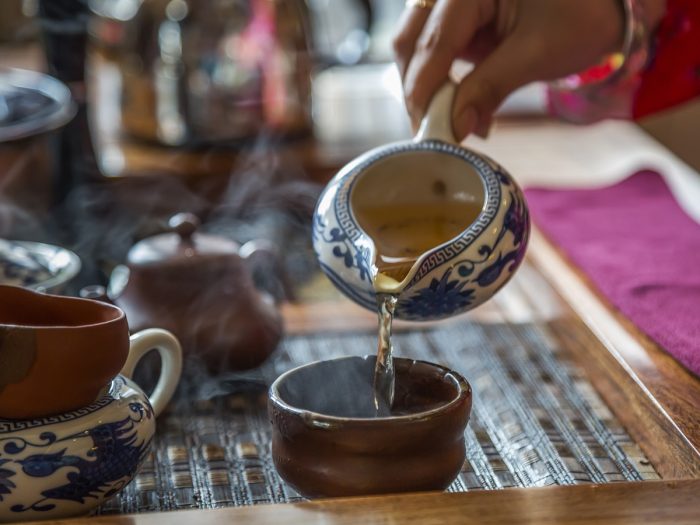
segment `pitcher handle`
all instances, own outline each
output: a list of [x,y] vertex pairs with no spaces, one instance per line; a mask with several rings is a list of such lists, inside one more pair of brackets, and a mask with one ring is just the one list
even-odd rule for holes
[[426,114],[422,120],[418,131],[414,139],[415,142],[426,140],[439,140],[453,144],[457,143],[452,127],[452,108],[457,86],[453,81],[448,80],[436,93],[431,100]]
[[148,397],[156,416],[160,414],[172,397],[179,381],[182,369],[182,352],[180,344],[173,334],[165,330],[159,329],[147,329],[130,336],[130,349],[126,363],[121,371],[121,375],[131,378],[137,364],[150,350],[155,349],[159,352],[161,359],[161,369],[159,378],[153,393]]

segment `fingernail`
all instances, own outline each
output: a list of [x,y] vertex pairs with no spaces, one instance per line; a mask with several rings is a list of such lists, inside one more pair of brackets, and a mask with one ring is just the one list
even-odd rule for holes
[[457,137],[460,141],[467,137],[470,134],[474,132],[478,122],[478,111],[472,106],[466,106],[456,117],[453,117],[453,127]]
[[474,131],[474,133],[478,136],[483,139],[487,139],[490,134],[491,126],[491,122],[489,121],[478,125]]

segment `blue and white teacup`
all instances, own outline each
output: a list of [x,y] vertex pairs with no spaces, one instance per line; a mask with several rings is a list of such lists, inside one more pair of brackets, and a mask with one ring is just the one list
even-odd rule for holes
[[[131,481],[148,455],[156,427],[155,418],[171,398],[180,376],[182,359],[180,345],[173,335],[164,330],[150,329],[132,335],[129,356],[121,374],[116,376],[96,401],[79,409],[53,416],[28,419],[0,419],[0,522],[7,522],[62,518],[85,514],[119,492]],[[160,379],[150,398],[129,378],[141,357],[154,348],[160,352],[162,367]]]
[[[418,195],[428,201],[449,195],[472,200],[481,210],[476,219],[458,236],[428,251],[418,258],[403,282],[395,313],[396,318],[412,320],[432,320],[452,316],[476,307],[494,295],[512,276],[524,257],[530,230],[529,215],[522,191],[506,170],[489,158],[457,144],[451,127],[451,110],[456,86],[450,81],[435,95],[415,140],[390,144],[370,151],[345,166],[328,184],[317,203],[313,226],[313,245],[322,269],[339,290],[358,304],[376,311],[375,291],[370,277],[376,253],[373,244],[358,222],[352,206],[361,200],[363,206],[380,206],[388,200],[408,203]],[[433,189],[440,188],[439,196]]]

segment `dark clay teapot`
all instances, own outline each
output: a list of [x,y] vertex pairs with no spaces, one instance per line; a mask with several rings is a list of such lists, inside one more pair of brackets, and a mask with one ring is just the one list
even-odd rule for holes
[[[193,214],[181,213],[171,218],[169,224],[172,231],[145,239],[133,246],[129,252],[126,265],[114,268],[107,293],[110,300],[125,311],[132,332],[156,326],[171,331],[181,342],[187,362],[192,363],[200,357],[210,373],[251,369],[263,363],[276,347],[282,335],[282,320],[271,295],[256,288],[246,259],[255,253],[261,256],[270,250],[258,241],[251,241],[241,246],[228,238],[196,232],[200,221]],[[274,253],[266,253],[265,257],[274,257]]]

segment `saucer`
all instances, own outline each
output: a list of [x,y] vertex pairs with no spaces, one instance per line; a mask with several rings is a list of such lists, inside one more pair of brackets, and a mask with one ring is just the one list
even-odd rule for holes
[[61,291],[67,283],[77,275],[81,268],[81,262],[78,256],[73,252],[63,248],[49,244],[26,241],[11,241],[0,239],[0,284],[19,286],[42,292],[57,293]]

